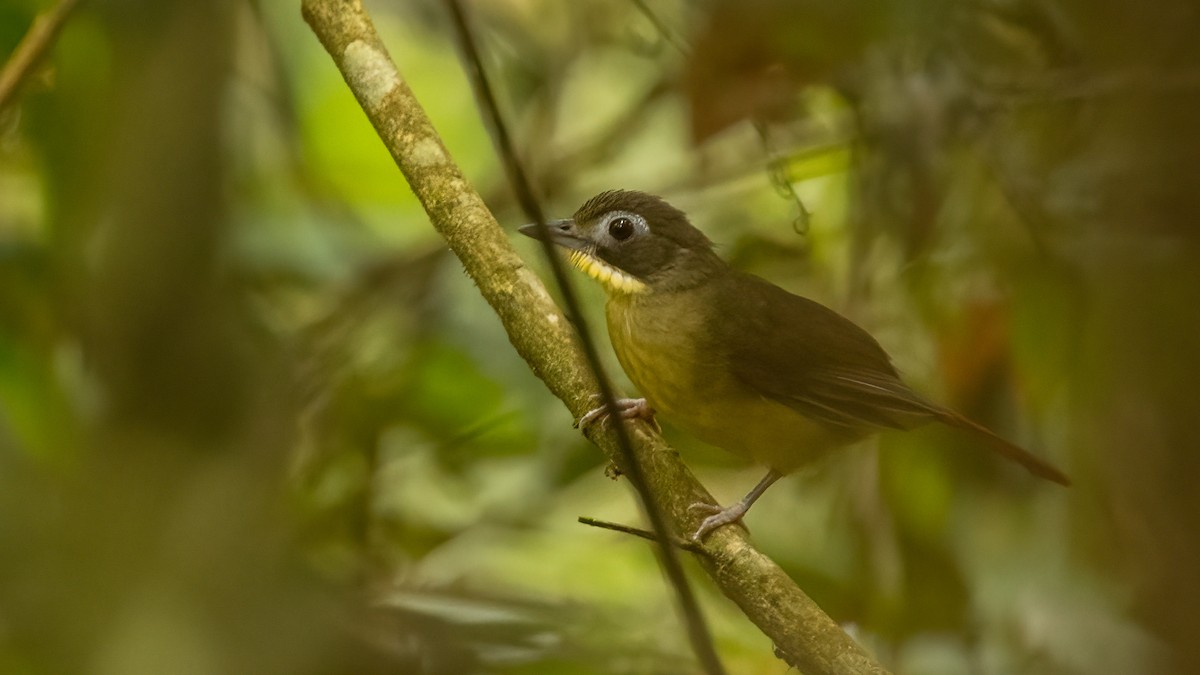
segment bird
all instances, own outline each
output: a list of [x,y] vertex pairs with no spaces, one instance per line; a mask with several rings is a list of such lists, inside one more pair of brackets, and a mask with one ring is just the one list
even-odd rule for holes
[[[704,502],[691,508],[707,514],[691,538],[700,542],[715,529],[741,520],[753,504],[777,479],[883,430],[908,430],[935,422],[969,432],[989,448],[1038,477],[1066,486],[1071,482],[1063,471],[957,412],[923,398],[903,382],[889,355],[867,331],[821,303],[789,292],[760,277],[736,270],[718,255],[711,240],[680,211],[658,196],[634,190],[609,190],[588,199],[570,218],[520,227],[522,235],[548,239],[566,252],[571,263],[602,286],[606,296],[605,316],[610,339],[619,363],[643,398],[618,398],[615,410],[620,417],[652,420],[659,414],[692,437],[765,465],[769,472],[744,498],[725,508]],[[604,404],[580,417],[585,426],[607,416]]]

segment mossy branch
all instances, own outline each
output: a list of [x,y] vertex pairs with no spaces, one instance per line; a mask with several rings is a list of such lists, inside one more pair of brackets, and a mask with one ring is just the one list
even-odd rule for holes
[[[360,0],[302,0],[304,17],[325,47],[437,229],[499,317],[514,347],[535,373],[577,418],[588,410],[597,385],[572,328],[539,279],[518,256],[485,204],[464,178],[380,40]],[[728,526],[711,534],[697,558],[715,583],[775,644],[786,660],[807,675],[883,674],[887,672],[793,583],[775,563],[752,546],[743,529]],[[650,427],[638,422],[632,426],[634,442],[650,487],[661,502],[676,532],[691,532],[698,526],[699,517],[687,510],[692,503],[713,500],[672,450]],[[624,471],[614,433],[596,424],[590,438]]]

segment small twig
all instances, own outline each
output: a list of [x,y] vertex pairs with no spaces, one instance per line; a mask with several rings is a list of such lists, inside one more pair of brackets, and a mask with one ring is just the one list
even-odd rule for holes
[[1057,71],[1035,78],[1000,80],[992,77],[975,85],[983,90],[972,94],[974,103],[979,107],[1010,109],[1020,106],[1083,100],[1126,94],[1165,94],[1192,91],[1200,88],[1200,69],[1188,69],[1164,72],[1150,69],[1128,68],[1121,70],[1095,73],[1066,70]]
[[752,124],[758,136],[764,152],[768,158],[769,175],[772,184],[776,191],[782,198],[790,200],[796,205],[798,214],[793,223],[793,229],[798,236],[807,237],[811,219],[811,213],[796,190],[786,170],[786,161],[777,155],[772,148],[768,124],[763,120],[755,119]]
[[0,72],[0,112],[12,101],[30,75],[55,42],[68,17],[78,4],[78,0],[61,0],[55,7],[39,14]]
[[[580,515],[577,520],[581,524],[631,535],[658,543],[659,539],[653,532],[608,521],[603,521]],[[672,537],[673,544],[678,547],[689,552],[700,555],[710,555],[702,546],[694,541],[676,537]]]
[[690,56],[691,48],[686,44],[671,31],[663,20],[648,6],[644,0],[632,0],[637,9],[649,20],[655,29],[664,40],[679,52],[685,56]]

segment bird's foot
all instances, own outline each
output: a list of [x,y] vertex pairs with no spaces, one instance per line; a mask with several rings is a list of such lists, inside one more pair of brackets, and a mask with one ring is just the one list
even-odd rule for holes
[[710,513],[691,536],[692,541],[699,543],[711,532],[723,526],[736,522],[740,522],[749,509],[750,505],[744,500],[723,508],[717,505],[704,502],[698,502],[689,506],[689,511]]
[[[655,410],[649,406],[645,398],[619,398],[614,400],[617,415],[623,419],[641,419],[652,425],[657,432],[661,430],[655,418]],[[608,410],[600,396],[593,393],[591,400],[599,405],[583,415],[575,424],[576,428],[586,429],[596,423],[605,420],[609,417]]]
[[692,540],[698,543],[708,534],[718,528],[728,524],[740,521],[750,508],[772,484],[782,477],[781,473],[772,468],[748,494],[735,504],[725,508],[705,502],[694,503],[689,507],[689,511],[698,511],[710,513],[692,536]]

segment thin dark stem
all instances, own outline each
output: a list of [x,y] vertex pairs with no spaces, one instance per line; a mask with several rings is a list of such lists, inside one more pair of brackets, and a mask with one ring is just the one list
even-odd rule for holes
[[[578,522],[585,525],[631,535],[658,543],[660,538],[653,532],[609,521],[604,521],[588,517],[580,516]],[[694,541],[680,538],[676,538],[673,542],[675,546],[687,551],[700,555],[709,555],[702,545]]]
[[[603,370],[595,343],[585,321],[580,305],[560,260],[546,231],[546,219],[518,156],[488,80],[474,38],[459,0],[446,0],[458,35],[465,63],[481,108],[490,125],[494,141],[515,194],[527,218],[543,230],[540,240],[569,316],[574,318],[585,357],[596,377],[602,401],[612,418],[616,419],[615,391]],[[667,577],[675,591],[693,649],[707,673],[717,675],[725,672],[716,653],[710,632],[701,613],[698,602],[688,582],[673,543],[661,508],[647,484],[643,469],[634,452],[627,427],[622,423],[614,425],[619,447],[625,461],[628,478],[639,496],[644,510],[659,543],[660,560]]]
[[798,235],[807,236],[811,220],[811,213],[807,208],[797,191],[786,169],[787,161],[773,151],[769,127],[767,123],[761,120],[755,119],[753,125],[762,146],[764,153],[768,158],[768,167],[770,179],[778,194],[782,197],[790,200],[796,205],[798,214],[793,223],[793,229]]
[[665,41],[686,57],[689,55],[691,50],[682,40],[675,36],[662,19],[646,4],[645,0],[632,0],[635,6],[651,23],[655,29]]
[[15,99],[16,95],[37,65],[55,42],[65,22],[78,3],[78,0],[61,0],[54,8],[38,15],[29,29],[0,72],[0,112]]

